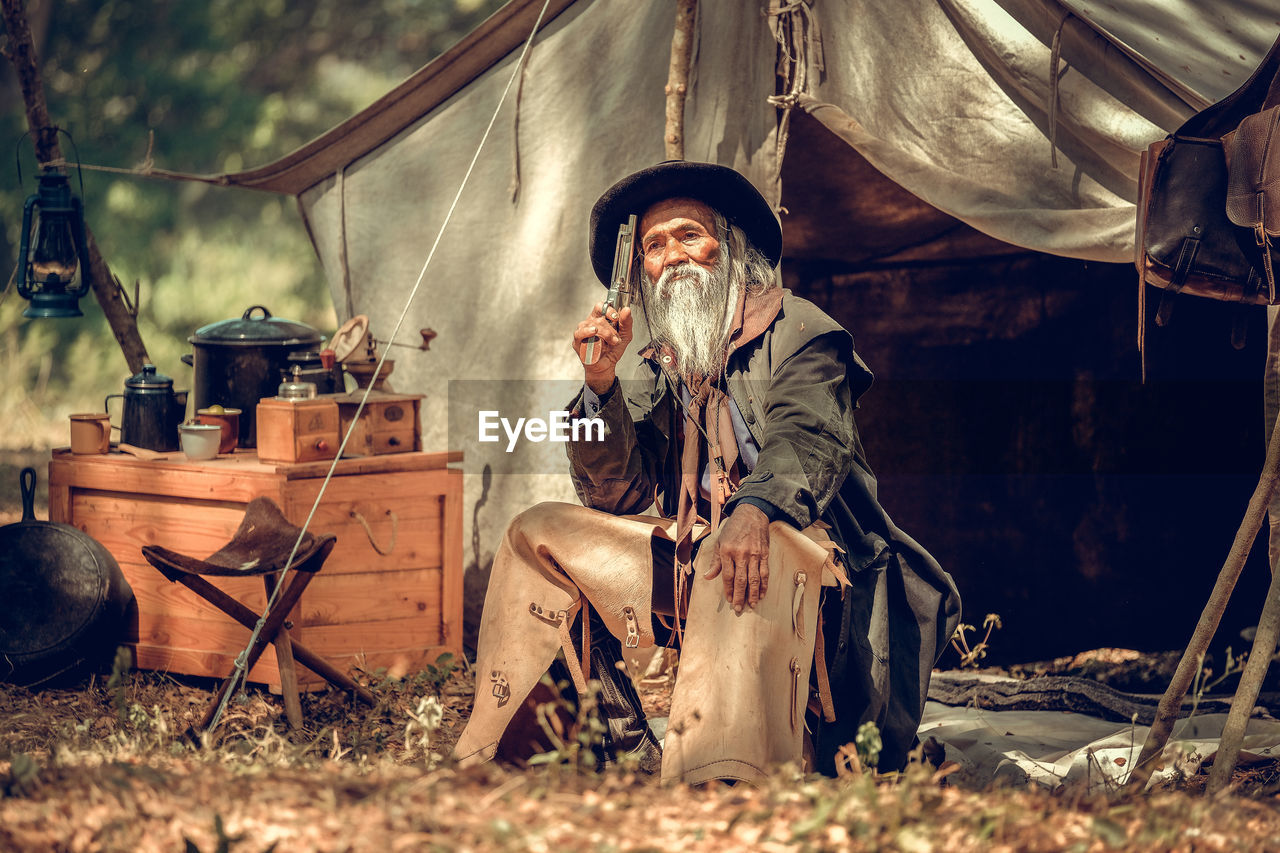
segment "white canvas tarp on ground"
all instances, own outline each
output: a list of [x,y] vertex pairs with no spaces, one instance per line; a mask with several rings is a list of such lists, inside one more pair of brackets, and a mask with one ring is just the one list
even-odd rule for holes
[[[921,739],[936,738],[946,749],[946,760],[959,764],[962,784],[979,788],[992,784],[1021,785],[1032,782],[1054,792],[1071,786],[1097,794],[1118,792],[1128,779],[1149,732],[1148,726],[1110,721],[1086,714],[1062,711],[991,711],[971,706],[957,707],[929,701],[925,707],[919,734]],[[1193,777],[1216,756],[1227,714],[1214,713],[1178,720],[1163,754],[1164,758],[1148,784],[1154,786]],[[1249,720],[1242,747],[1241,765],[1273,761],[1280,755],[1280,722],[1267,718]]]
[[[483,567],[509,517],[538,498],[572,499],[561,446],[546,443],[507,455],[504,442],[479,443],[477,413],[498,404],[506,417],[545,417],[582,376],[568,344],[573,327],[601,295],[587,262],[587,216],[598,194],[624,174],[663,159],[664,102],[675,1],[556,0],[462,194],[457,191],[542,2],[514,0],[476,33],[367,110],[280,162],[226,178],[232,184],[297,195],[341,317],[368,313],[375,336],[390,337],[456,195],[458,202],[407,313],[400,340],[415,341],[419,327],[439,332],[429,352],[395,349],[394,386],[424,394],[423,446],[466,450],[469,560]],[[1105,5],[1081,0],[815,0],[772,4],[772,15],[734,0],[701,0],[685,122],[685,157],[739,167],[776,204],[781,197],[775,75],[780,53],[807,72],[808,86],[782,105],[807,110],[892,180],[942,210],[998,239],[1029,249],[1106,262],[1131,259],[1137,154],[1197,109],[1235,89],[1259,61],[1280,25],[1263,4],[1180,0],[1114,0]],[[794,149],[781,154],[815,171],[825,167]],[[780,49],[773,30],[802,34]],[[487,466],[501,477],[491,482],[479,474]]]

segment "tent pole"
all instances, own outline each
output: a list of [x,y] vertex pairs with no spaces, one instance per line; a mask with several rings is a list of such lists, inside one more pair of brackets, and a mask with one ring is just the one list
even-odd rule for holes
[[693,33],[697,10],[697,0],[678,0],[671,50],[668,82],[665,88],[666,100],[666,123],[664,137],[666,159],[684,160],[684,137],[683,120],[693,42]]
[[1253,543],[1258,535],[1280,478],[1280,429],[1273,429],[1260,479],[1250,500],[1244,518],[1197,625],[1166,691],[1160,700],[1154,720],[1126,786],[1133,791],[1143,790],[1168,740],[1188,689],[1202,661],[1227,605]]
[[1269,590],[1256,632],[1254,643],[1240,680],[1220,739],[1218,752],[1213,764],[1205,790],[1206,795],[1213,795],[1227,788],[1237,764],[1246,728],[1280,635],[1280,572],[1273,572]]
[[[5,54],[15,68],[26,108],[28,126],[33,138],[37,161],[42,164],[62,161],[63,157],[57,138],[57,130],[49,115],[34,45],[21,0],[0,0],[0,8],[9,37],[9,44]],[[140,372],[144,363],[150,361],[132,312],[122,296],[122,289],[101,254],[92,232],[85,224],[89,269],[81,270],[81,275],[88,277],[95,296],[114,333],[131,372]]]

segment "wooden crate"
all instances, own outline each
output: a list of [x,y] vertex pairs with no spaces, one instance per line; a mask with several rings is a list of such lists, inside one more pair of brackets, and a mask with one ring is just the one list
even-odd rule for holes
[[[414,672],[446,652],[461,653],[462,567],[462,474],[446,465],[462,459],[455,453],[405,453],[339,461],[309,529],[337,535],[335,548],[294,611],[292,635],[340,669],[384,667],[393,672]],[[189,462],[180,452],[147,462],[121,453],[81,457],[56,449],[49,466],[50,520],[72,524],[97,539],[116,557],[138,600],[137,635],[128,637],[140,668],[203,676],[224,677],[247,644],[250,632],[179,584],[170,583],[141,556],[141,547],[151,543],[203,559],[226,543],[235,532],[248,502],[259,495],[272,498],[294,524],[304,524],[331,463],[276,464],[260,461],[253,452],[240,451],[203,462]],[[209,579],[259,613],[266,604],[261,578]],[[248,677],[252,681],[280,687],[274,652],[270,646]],[[299,665],[300,684],[319,687],[326,682]]]

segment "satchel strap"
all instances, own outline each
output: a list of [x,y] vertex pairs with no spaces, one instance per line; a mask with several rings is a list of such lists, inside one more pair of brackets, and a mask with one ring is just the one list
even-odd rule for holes
[[1167,289],[1163,290],[1156,316],[1156,324],[1162,327],[1166,325],[1171,314],[1174,297],[1182,290],[1186,283],[1193,267],[1195,258],[1200,246],[1200,237],[1188,237],[1184,240]]
[[1243,350],[1247,342],[1247,323],[1250,318],[1257,299],[1261,295],[1263,288],[1263,279],[1255,269],[1251,267],[1246,283],[1242,286],[1232,312],[1231,346],[1237,350]]
[[1280,102],[1280,38],[1277,39],[1262,61],[1245,83],[1232,93],[1189,119],[1175,132],[1176,136],[1204,138],[1220,138],[1235,128],[1245,116],[1258,112]]

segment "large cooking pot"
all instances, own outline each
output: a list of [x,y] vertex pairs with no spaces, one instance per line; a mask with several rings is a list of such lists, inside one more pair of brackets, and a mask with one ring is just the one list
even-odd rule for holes
[[123,636],[135,598],[116,561],[105,547],[84,532],[70,525],[35,520],[33,508],[36,476],[34,468],[25,468],[20,475],[23,509],[22,521],[0,527],[0,680],[31,687],[64,675],[69,677],[110,663]]
[[222,321],[201,327],[188,339],[194,349],[189,362],[194,370],[192,392],[195,411],[214,405],[240,409],[245,413],[239,420],[239,446],[256,448],[256,406],[260,399],[274,396],[283,377],[291,366],[288,359],[292,352],[318,350],[323,338],[317,330],[305,324],[274,317],[264,306],[251,306],[240,318]]

